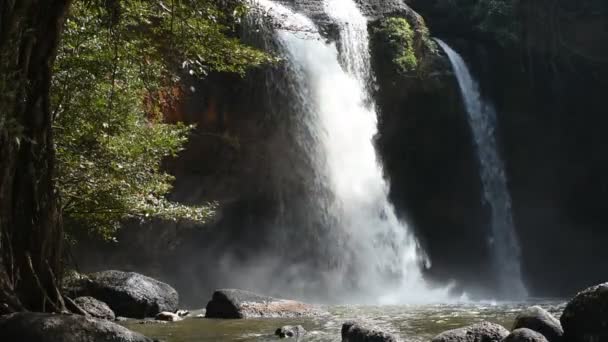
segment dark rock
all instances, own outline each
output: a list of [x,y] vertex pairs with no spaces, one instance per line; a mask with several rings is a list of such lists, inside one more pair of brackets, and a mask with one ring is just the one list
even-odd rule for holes
[[234,289],[221,289],[214,292],[211,301],[207,303],[205,317],[210,318],[229,318],[227,319],[266,317],[302,317],[315,316],[320,313],[314,306],[300,302],[291,300],[279,299],[260,295],[246,291]]
[[595,342],[608,341],[608,283],[604,283],[589,288],[577,294],[567,305],[560,319],[564,330],[564,339],[569,342]]
[[523,328],[527,328],[540,333],[550,342],[561,342],[564,334],[560,321],[557,319],[547,311],[538,306],[531,306],[517,315],[513,326],[513,330]]
[[104,302],[118,315],[135,318],[153,317],[160,312],[165,311],[174,312],[178,307],[178,293],[169,285],[138,273],[117,271],[112,270],[90,274],[83,291],[88,295]]
[[291,325],[287,325],[280,328],[279,328],[275,331],[275,335],[281,338],[294,338],[292,337],[298,338],[303,336],[306,334],[306,330],[300,325],[293,326]]
[[74,303],[76,304],[87,313],[93,317],[98,318],[111,320],[115,320],[115,314],[112,310],[107,304],[92,297],[85,296],[74,299]]
[[375,327],[371,327],[362,325],[356,322],[347,322],[343,324],[341,332],[342,340],[344,342],[396,342],[400,341],[399,338],[391,334],[384,332],[379,329]]
[[106,320],[78,315],[58,315],[52,314],[23,312],[0,317],[0,341],[54,342],[97,342],[101,341],[114,342],[152,342],[152,340],[138,333],[132,331],[122,326]]
[[432,339],[432,342],[499,342],[509,335],[509,331],[500,325],[488,322],[481,322],[465,327],[446,331],[438,335]]
[[544,335],[540,333],[527,328],[521,328],[513,331],[502,341],[505,342],[548,342]]

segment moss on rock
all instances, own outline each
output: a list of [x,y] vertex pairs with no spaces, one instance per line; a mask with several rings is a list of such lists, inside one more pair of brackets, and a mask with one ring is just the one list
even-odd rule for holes
[[392,58],[391,59],[398,72],[405,73],[417,70],[418,66],[418,61],[415,50],[414,41],[415,34],[407,20],[403,18],[395,17],[390,17],[381,20],[378,26],[373,28],[373,33],[376,37],[378,42],[384,46]]

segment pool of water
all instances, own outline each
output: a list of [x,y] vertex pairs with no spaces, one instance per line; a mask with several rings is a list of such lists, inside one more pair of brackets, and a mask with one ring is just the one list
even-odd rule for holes
[[341,341],[340,332],[342,323],[348,320],[356,320],[369,323],[396,334],[408,341],[428,341],[437,334],[446,330],[460,327],[484,320],[500,324],[510,329],[517,313],[526,307],[533,305],[539,305],[559,317],[565,305],[563,301],[550,300],[521,303],[479,303],[406,306],[328,306],[323,308],[330,313],[321,317],[302,319],[263,319],[229,320],[196,318],[192,317],[176,323],[158,324],[159,323],[142,324],[137,321],[126,321],[124,325],[147,336],[169,342],[233,341],[258,342],[280,340],[273,335],[276,329],[284,325],[301,324],[309,333],[299,341],[323,342]]

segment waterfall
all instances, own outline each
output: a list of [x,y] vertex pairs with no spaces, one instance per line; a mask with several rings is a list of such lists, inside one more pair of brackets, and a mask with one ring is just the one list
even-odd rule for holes
[[377,115],[368,88],[370,77],[370,58],[368,48],[367,21],[352,0],[325,0],[326,13],[340,25],[340,49],[333,43],[327,43],[310,19],[270,0],[256,0],[257,4],[266,10],[270,16],[281,22],[276,32],[281,52],[291,65],[298,100],[303,102],[304,113],[297,113],[313,133],[317,140],[307,142],[316,146],[308,149],[313,155],[319,178],[325,179],[331,197],[325,213],[332,219],[335,241],[323,241],[339,250],[338,267],[331,272],[332,281],[338,289],[350,289],[350,301],[361,303],[401,303],[438,301],[445,297],[445,289],[430,290],[423,279],[421,269],[423,265],[430,266],[408,226],[397,218],[394,208],[388,199],[388,188],[373,142],[377,129]]
[[466,64],[460,55],[451,48],[443,41],[436,39],[449,58],[458,82],[468,116],[468,121],[472,131],[480,165],[480,169],[484,198],[491,208],[491,222],[490,247],[494,254],[494,264],[498,273],[499,295],[514,299],[523,298],[528,295],[521,276],[520,249],[514,226],[511,207],[511,200],[507,184],[504,165],[499,155],[495,136],[496,118],[496,113],[492,104],[481,97],[478,84],[473,78]]

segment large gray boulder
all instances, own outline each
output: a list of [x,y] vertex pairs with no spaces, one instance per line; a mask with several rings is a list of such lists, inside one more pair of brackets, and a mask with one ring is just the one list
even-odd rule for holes
[[526,328],[522,328],[512,331],[502,342],[548,342],[545,336],[540,333],[530,329]]
[[553,316],[549,312],[538,306],[532,306],[522,311],[516,318],[513,326],[513,330],[521,328],[527,328],[540,333],[550,342],[561,342],[564,334],[560,321]]
[[74,299],[75,304],[76,304],[87,313],[93,317],[98,318],[111,320],[115,320],[115,314],[107,304],[92,297],[84,296]]
[[149,277],[133,272],[125,272],[113,270],[92,273],[80,283],[80,288],[73,286],[73,291],[80,291],[82,296],[90,296],[108,304],[116,315],[125,317],[138,318],[153,317],[159,313],[165,311],[173,312],[177,310],[179,300],[177,291],[169,285]]
[[608,283],[604,283],[589,288],[577,294],[567,305],[560,319],[564,332],[564,340],[570,342],[599,342],[608,341]]
[[0,341],[13,342],[21,341],[34,342],[145,342],[152,342],[152,340],[138,333],[132,331],[122,326],[106,320],[78,315],[60,315],[41,313],[22,312],[0,317]]
[[398,337],[389,333],[383,331],[378,328],[364,325],[353,321],[344,323],[341,330],[342,342],[397,342],[401,340]]
[[247,291],[235,289],[221,289],[215,291],[211,299],[206,306],[205,318],[223,318],[227,319],[254,318],[307,317],[316,316],[320,313],[318,309],[311,305],[292,300],[279,299],[261,295]]
[[446,331],[438,335],[432,339],[432,342],[500,342],[509,335],[509,331],[502,326],[494,323],[486,322],[481,322],[465,327]]

